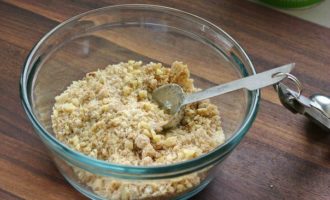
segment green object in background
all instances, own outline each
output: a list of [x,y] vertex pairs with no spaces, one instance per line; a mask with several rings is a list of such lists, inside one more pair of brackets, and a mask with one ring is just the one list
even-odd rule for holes
[[260,1],[270,5],[275,6],[281,8],[300,8],[307,7],[313,5],[322,1],[323,0],[258,0]]

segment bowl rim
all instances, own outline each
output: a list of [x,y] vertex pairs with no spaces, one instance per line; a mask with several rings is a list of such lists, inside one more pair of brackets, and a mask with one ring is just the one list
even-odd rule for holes
[[43,43],[59,29],[69,23],[87,15],[93,14],[104,10],[119,9],[148,9],[152,11],[161,11],[169,14],[174,13],[182,15],[191,20],[195,20],[206,24],[215,31],[224,36],[234,45],[247,61],[252,72],[252,74],[256,74],[255,69],[249,57],[243,49],[230,35],[214,24],[202,18],[190,13],[174,8],[164,6],[147,4],[122,4],[98,8],[80,14],[70,18],[59,24],[41,38],[32,49],[24,62],[20,80],[20,96],[22,105],[30,121],[41,139],[45,139],[53,145],[51,149],[62,154],[65,158],[69,158],[97,169],[101,169],[106,171],[109,170],[116,173],[141,174],[179,173],[179,171],[184,171],[183,174],[197,170],[221,160],[218,155],[226,155],[237,145],[250,128],[257,114],[260,100],[260,89],[248,93],[251,95],[251,100],[248,106],[248,114],[237,131],[225,142],[210,152],[193,159],[172,164],[167,165],[147,166],[138,166],[118,164],[96,159],[81,153],[70,148],[58,140],[43,127],[33,112],[31,106],[29,99],[29,78],[34,76],[34,72],[35,64],[29,71],[29,67],[32,63],[32,58]]

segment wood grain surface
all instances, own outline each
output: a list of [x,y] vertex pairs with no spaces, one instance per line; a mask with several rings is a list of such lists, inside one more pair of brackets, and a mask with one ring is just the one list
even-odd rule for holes
[[[32,129],[20,104],[18,84],[23,62],[29,51],[40,38],[55,26],[66,19],[88,10],[110,5],[126,3],[149,3],[174,7],[195,14],[208,20],[222,28],[232,36],[245,48],[259,72],[281,64],[292,62],[298,63],[294,73],[304,84],[306,95],[318,92],[330,95],[330,30],[325,28],[246,1],[238,0],[199,0],[191,1],[157,0],[121,1],[92,0],[70,1],[34,0],[6,0],[0,2],[0,102],[0,199],[86,199],[82,195],[71,187],[58,172],[46,149]],[[302,199],[311,200],[315,199],[330,200],[330,134],[320,129],[302,116],[292,114],[281,106],[272,88],[266,88],[262,92],[259,114],[253,126],[240,144],[218,170],[215,180],[205,189],[192,199],[196,200],[208,199],[212,200],[221,199]]]

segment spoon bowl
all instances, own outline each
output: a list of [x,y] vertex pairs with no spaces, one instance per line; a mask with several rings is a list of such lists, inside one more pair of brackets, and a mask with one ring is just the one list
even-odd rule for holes
[[180,122],[183,116],[183,112],[182,109],[185,105],[196,102],[216,96],[237,90],[245,88],[251,91],[275,84],[286,78],[288,73],[294,68],[295,64],[291,63],[286,65],[275,68],[261,73],[240,79],[216,86],[209,88],[205,90],[190,94],[185,94],[183,90],[180,85],[174,84],[167,84],[160,87],[154,90],[152,94],[152,99],[163,109],[172,116],[167,123],[162,125],[162,129],[166,129],[174,127]]

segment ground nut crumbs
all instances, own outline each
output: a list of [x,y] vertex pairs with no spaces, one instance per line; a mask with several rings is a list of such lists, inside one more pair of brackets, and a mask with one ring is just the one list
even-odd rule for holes
[[83,169],[74,168],[74,172],[80,181],[84,183],[94,191],[97,194],[107,199],[122,200],[137,200],[135,199],[153,200],[155,199],[160,200],[171,199],[196,186],[197,186],[206,178],[208,169],[205,169],[199,172],[175,178],[160,180],[139,181],[125,180],[116,179],[109,177],[98,176],[89,172],[82,170]]
[[[58,139],[72,148],[92,157],[114,163],[130,165],[159,165],[170,164],[194,158],[209,152],[224,142],[224,135],[221,128],[220,119],[217,107],[208,101],[204,101],[187,105],[184,110],[184,116],[178,127],[168,130],[162,130],[160,125],[166,123],[171,117],[150,100],[153,90],[162,85],[169,83],[175,83],[180,85],[187,94],[196,91],[187,66],[179,62],[174,62],[170,68],[166,68],[159,63],[151,63],[144,65],[140,62],[130,61],[129,62],[110,65],[104,69],[89,73],[81,80],[73,82],[63,93],[56,97],[52,117],[52,124],[55,135]],[[168,180],[163,184],[156,183],[142,190],[140,186],[121,183],[116,184],[112,181],[108,181],[84,171],[76,170],[78,178],[93,189],[97,193],[112,199],[118,199],[111,195],[121,195],[119,199],[136,199],[131,197],[126,198],[125,193],[133,190],[142,194],[136,194],[140,198],[155,197],[155,192],[174,184],[173,190],[173,194],[186,190],[200,182],[200,178],[197,174],[181,177],[183,182],[195,179],[188,186],[182,183],[175,184],[175,180]],[[168,195],[168,190],[165,194],[159,192],[159,195]]]

